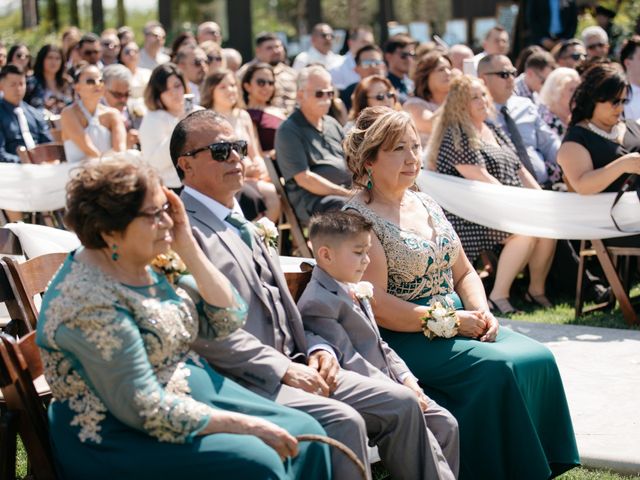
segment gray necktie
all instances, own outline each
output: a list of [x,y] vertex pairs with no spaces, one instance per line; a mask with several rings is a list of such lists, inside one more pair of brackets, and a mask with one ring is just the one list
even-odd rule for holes
[[253,236],[251,226],[249,222],[245,219],[243,215],[232,211],[224,220],[238,229],[241,238],[252,250],[253,244]]
[[524,167],[536,178],[536,174],[519,131],[515,122],[509,114],[506,106],[503,106],[500,110],[503,115],[508,132],[509,135],[516,149],[517,154]]
[[15,115],[16,115],[21,133],[25,146],[29,150],[34,149],[36,145],[32,136],[29,130],[27,119],[23,110],[21,107],[16,107],[14,110]]

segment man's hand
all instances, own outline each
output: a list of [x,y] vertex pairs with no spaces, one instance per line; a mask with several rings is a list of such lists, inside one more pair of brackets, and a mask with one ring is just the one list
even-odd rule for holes
[[405,378],[403,384],[414,392],[417,396],[420,407],[423,412],[427,410],[428,406],[428,398],[413,377],[410,375]]
[[301,389],[310,393],[317,394],[323,396],[328,396],[330,392],[329,387],[323,378],[316,369],[310,367],[302,364],[292,362],[282,379],[283,383],[292,387]]
[[332,393],[337,387],[337,376],[340,369],[340,365],[333,355],[324,350],[315,350],[309,357],[308,366],[316,370],[317,370],[328,386]]

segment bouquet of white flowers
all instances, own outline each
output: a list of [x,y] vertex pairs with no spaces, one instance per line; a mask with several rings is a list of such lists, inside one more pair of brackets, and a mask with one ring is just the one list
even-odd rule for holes
[[423,334],[431,340],[436,337],[451,338],[457,335],[459,324],[455,309],[443,306],[440,302],[434,302],[429,308],[427,314],[421,318]]

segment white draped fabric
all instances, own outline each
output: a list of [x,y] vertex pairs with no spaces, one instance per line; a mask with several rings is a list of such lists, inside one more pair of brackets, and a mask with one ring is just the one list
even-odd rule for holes
[[20,222],[7,224],[2,227],[11,230],[18,238],[23,251],[27,258],[33,258],[41,255],[60,252],[65,253],[77,248],[80,246],[79,240],[73,232],[40,225],[28,224]]
[[24,212],[52,211],[63,208],[65,204],[65,186],[69,178],[69,171],[78,166],[66,163],[54,164],[26,164],[0,163],[0,209]]
[[424,170],[418,178],[417,183],[420,190],[428,194],[446,210],[467,220],[502,231],[530,236],[560,239],[602,239],[624,236],[640,232],[640,203],[634,192],[624,194],[615,209],[615,218],[622,229],[629,233],[620,232],[615,228],[609,212],[615,197],[615,193],[603,193],[595,195],[581,195],[574,193],[544,191],[497,185],[450,176]]

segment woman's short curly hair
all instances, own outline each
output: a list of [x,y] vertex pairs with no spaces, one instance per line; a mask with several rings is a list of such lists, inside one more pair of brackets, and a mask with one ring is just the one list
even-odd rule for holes
[[147,192],[162,184],[155,170],[146,163],[120,159],[103,161],[96,160],[88,162],[75,171],[66,188],[66,204],[64,223],[69,229],[75,232],[84,247],[96,249],[108,247],[101,234],[113,232],[123,232],[137,216],[143,204]]
[[346,137],[343,145],[348,167],[352,173],[354,185],[362,189],[366,188],[367,170],[367,164],[374,163],[379,151],[389,151],[400,142],[408,129],[413,129],[418,139],[419,135],[410,115],[403,111],[398,111],[382,106],[364,108],[358,118],[354,127]]

